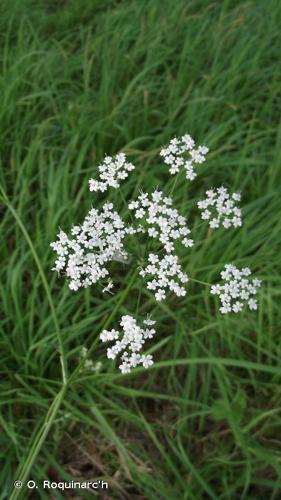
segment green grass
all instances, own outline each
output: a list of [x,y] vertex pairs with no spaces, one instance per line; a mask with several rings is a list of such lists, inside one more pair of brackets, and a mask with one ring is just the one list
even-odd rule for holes
[[[57,1],[3,0],[0,6],[1,39],[0,180],[3,190],[0,207],[1,219],[0,319],[1,381],[0,445],[3,466],[0,472],[1,498],[64,498],[70,494],[44,490],[40,486],[43,480],[109,480],[108,497],[101,492],[99,498],[122,499],[279,499],[281,488],[281,344],[280,274],[281,224],[280,34],[281,8],[279,2],[232,1],[88,0]],[[140,190],[160,186],[169,194],[174,182],[159,159],[159,148],[172,137],[186,132],[211,148],[207,160],[193,184],[179,177],[173,196],[179,210],[188,217],[197,244],[181,256],[184,267],[192,279],[216,283],[219,271],[227,261],[249,266],[263,282],[258,313],[246,311],[238,315],[222,316],[208,289],[191,280],[186,298],[171,297],[157,306],[151,294],[134,279],[134,266],[113,266],[118,292],[105,298],[98,286],[72,293],[65,282],[50,271],[55,258],[48,244],[55,239],[59,226],[68,232],[73,222],[80,222],[92,205],[102,206],[103,198],[88,192],[88,180],[105,154],[125,151],[138,168],[122,186],[122,195],[128,200]],[[103,325],[115,326],[121,314],[137,312],[139,317],[151,312],[157,321],[158,336],[150,346],[157,363],[148,371],[139,368],[124,377],[106,356],[106,348],[97,339]],[[223,184],[233,190],[243,190],[244,225],[240,230],[216,231],[210,237],[194,211],[196,201],[207,187]],[[84,345],[91,350],[91,359],[103,362],[100,374],[78,371],[79,349]],[[36,490],[13,490],[14,479],[34,479],[40,487]],[[111,196],[123,218],[129,218],[118,191]],[[88,498],[90,494],[76,491],[80,498]]]

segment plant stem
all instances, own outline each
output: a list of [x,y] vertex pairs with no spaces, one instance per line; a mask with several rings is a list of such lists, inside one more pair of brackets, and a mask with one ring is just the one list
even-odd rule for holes
[[[27,457],[22,466],[17,474],[17,480],[22,482],[24,488],[27,479],[32,466],[37,457],[44,442],[48,434],[50,429],[59,409],[65,394],[67,386],[67,384],[64,384],[60,391],[54,399],[41,427],[35,437]],[[16,500],[20,494],[21,489],[14,489],[10,497],[9,496],[10,500]]]
[[196,282],[200,284],[202,284],[208,286],[212,286],[212,284],[198,280],[189,277],[189,280],[192,281]]
[[179,171],[176,175],[172,188],[170,192],[170,196],[172,196],[173,193],[177,183],[180,173]]

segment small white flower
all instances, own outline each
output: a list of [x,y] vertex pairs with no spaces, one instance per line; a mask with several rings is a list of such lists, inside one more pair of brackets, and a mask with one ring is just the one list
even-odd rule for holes
[[148,234],[150,237],[157,238],[159,236],[159,232],[153,227],[148,229]]
[[184,238],[182,241],[183,244],[186,248],[191,247],[192,247],[194,243],[192,239]]
[[256,300],[251,298],[250,300],[249,298],[248,305],[250,310],[257,310],[257,302]]
[[103,342],[112,341],[116,341],[114,346],[107,349],[107,357],[110,359],[115,359],[120,353],[122,362],[119,366],[122,373],[129,373],[133,367],[141,365],[145,368],[147,368],[153,364],[153,359],[151,355],[141,354],[145,341],[152,338],[156,332],[154,329],[149,327],[154,325],[155,322],[149,319],[144,320],[143,323],[145,327],[137,325],[136,319],[129,315],[125,315],[121,317],[120,326],[122,331],[113,330],[109,331],[105,330],[100,333],[100,338]]
[[143,355],[141,359],[141,361],[143,365],[143,367],[147,369],[148,368],[154,364],[153,359],[151,355]]
[[218,295],[220,293],[221,289],[221,285],[213,285],[211,288],[211,294]]
[[214,218],[210,221],[209,226],[212,228],[218,228],[219,226],[219,219]]
[[90,191],[99,191],[104,192],[109,188],[107,187],[118,188],[120,185],[120,180],[124,180],[128,176],[128,172],[132,171],[136,167],[131,163],[127,162],[125,153],[119,153],[114,157],[106,156],[103,161],[98,167],[99,173],[99,180],[93,179],[93,178],[89,180],[89,187]]
[[232,310],[237,313],[241,311],[243,307],[243,303],[239,301],[238,301],[234,303],[232,307]]
[[155,293],[155,299],[158,301],[160,301],[166,298],[166,295],[164,290],[160,289]]
[[145,210],[143,208],[139,208],[141,209],[136,210],[135,215],[136,218],[140,218],[144,217],[145,214]]
[[203,163],[205,160],[205,155],[209,152],[208,148],[204,146],[199,146],[196,150],[194,141],[190,135],[186,134],[181,137],[172,139],[168,145],[161,149],[160,154],[163,158],[165,163],[169,166],[169,172],[173,175],[179,172],[181,168],[184,168],[186,172],[186,178],[192,181],[197,175],[194,169],[194,165]]
[[242,224],[241,213],[241,209],[237,207],[236,203],[241,199],[240,193],[233,193],[232,195],[227,192],[227,189],[223,187],[206,191],[207,199],[201,200],[196,204],[201,211],[201,216],[202,220],[209,220],[209,224],[210,228],[218,228],[221,224],[226,230],[232,226],[235,227],[240,227]]
[[226,314],[230,312],[231,312],[231,306],[229,304],[225,303],[224,305],[220,307],[220,311],[222,314]]
[[221,276],[224,281],[224,284],[216,284],[211,287],[210,293],[214,295],[218,295],[221,303],[220,311],[224,314],[230,313],[232,311],[236,313],[240,312],[247,303],[250,310],[257,310],[257,301],[252,297],[257,294],[257,290],[261,285],[261,280],[255,278],[252,281],[244,276],[251,276],[251,270],[247,267],[240,269],[240,270],[232,264],[226,264],[223,271],[221,272]]
[[206,209],[206,210],[203,211],[201,217],[203,220],[207,220],[210,219],[211,213],[210,211]]

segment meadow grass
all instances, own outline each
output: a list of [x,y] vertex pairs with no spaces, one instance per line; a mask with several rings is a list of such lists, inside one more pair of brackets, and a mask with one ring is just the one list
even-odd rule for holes
[[[0,471],[1,498],[49,498],[50,493],[40,487],[42,480],[106,479],[110,490],[100,492],[100,498],[120,499],[278,499],[281,491],[281,444],[280,275],[281,225],[280,34],[281,8],[279,2],[232,1],[88,0],[57,1],[3,0],[0,6],[1,44],[0,170],[1,194],[0,346],[1,352],[1,390],[0,437],[3,465]],[[79,223],[91,206],[101,206],[104,198],[88,192],[88,182],[106,153],[126,152],[138,168],[111,198],[124,218],[129,218],[124,204],[142,189],[162,188],[168,195],[174,184],[159,156],[159,149],[173,137],[187,132],[211,149],[207,160],[193,184],[179,177],[172,195],[178,208],[188,219],[196,245],[181,255],[185,270],[193,280],[215,283],[225,262],[249,266],[263,282],[258,313],[247,311],[226,317],[219,314],[218,307],[208,288],[190,280],[186,298],[171,297],[157,305],[152,295],[135,280],[134,265],[114,265],[114,281],[119,285],[116,295],[104,297],[99,286],[72,293],[65,282],[50,271],[55,258],[49,246],[60,227],[68,232],[73,222]],[[143,316],[150,312],[157,321],[157,336],[150,349],[157,363],[148,371],[138,368],[124,377],[107,357],[105,347],[97,338],[104,325],[114,327],[121,314],[136,314]],[[242,229],[209,233],[194,210],[198,198],[208,187],[222,184],[242,192],[244,223]],[[100,374],[77,370],[81,345],[90,349],[92,360],[103,362]],[[31,478],[39,484],[38,490],[12,490],[13,480]],[[53,498],[65,498],[69,493],[52,490]],[[131,255],[143,252],[131,243]],[[75,491],[79,498],[88,498],[89,493]]]

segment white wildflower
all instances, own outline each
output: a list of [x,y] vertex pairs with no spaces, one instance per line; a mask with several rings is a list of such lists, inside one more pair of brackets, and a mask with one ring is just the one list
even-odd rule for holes
[[241,311],[246,303],[250,310],[257,310],[257,301],[252,297],[257,294],[257,290],[261,285],[261,280],[256,278],[252,280],[245,278],[251,274],[251,270],[247,267],[243,268],[240,270],[235,266],[231,264],[226,264],[221,274],[221,278],[226,282],[223,284],[216,284],[211,287],[211,294],[219,296],[221,304],[220,310],[224,315],[232,311],[236,313]]
[[139,231],[145,229],[146,224],[149,226],[147,230],[149,236],[159,240],[163,245],[167,253],[170,253],[174,251],[174,242],[179,239],[185,247],[191,247],[193,244],[193,240],[187,237],[190,233],[184,217],[180,215],[176,209],[172,207],[172,199],[164,195],[162,191],[155,190],[150,197],[147,193],[143,193],[134,201],[129,204],[129,209],[135,211],[135,217],[138,219],[143,219],[137,229]]
[[212,228],[217,228],[221,225],[226,229],[232,226],[239,227],[242,225],[241,214],[241,210],[237,205],[241,198],[240,193],[229,194],[226,188],[222,187],[215,189],[210,189],[206,191],[207,198],[198,202],[198,207],[201,211],[201,219],[209,221],[209,226]]
[[122,363],[119,366],[122,373],[129,373],[133,367],[141,365],[145,368],[147,368],[153,364],[153,359],[151,355],[142,354],[142,350],[147,339],[151,339],[154,335],[156,333],[154,328],[152,328],[155,322],[151,320],[144,320],[142,326],[138,326],[136,321],[131,315],[125,315],[121,317],[120,325],[121,327],[121,332],[114,329],[110,330],[103,330],[100,335],[101,342],[115,341],[113,347],[107,349],[107,355],[109,359],[114,359],[120,354]]
[[257,310],[257,301],[254,299],[249,299],[248,304],[250,309],[253,310]]
[[104,192],[109,188],[107,187],[118,188],[120,185],[120,181],[128,177],[128,172],[132,171],[136,167],[131,163],[127,162],[125,153],[119,153],[114,157],[106,156],[103,161],[98,167],[99,173],[99,180],[93,179],[93,178],[89,180],[89,187],[90,191],[99,191]]
[[197,175],[194,169],[194,165],[203,163],[205,160],[205,156],[209,151],[206,146],[195,147],[195,142],[190,135],[186,134],[179,138],[173,138],[168,145],[161,149],[160,154],[164,159],[164,161],[169,167],[169,172],[173,175],[179,172],[182,167],[186,170],[186,178],[192,181]]
[[124,223],[116,211],[113,210],[113,204],[106,202],[101,211],[92,208],[80,226],[74,226],[71,231],[73,238],[68,238],[66,234],[62,231],[58,234],[58,241],[51,243],[51,247],[57,252],[58,256],[53,269],[59,272],[63,271],[69,280],[69,288],[73,290],[77,290],[82,287],[87,287],[108,276],[108,272],[106,265],[111,261],[116,260],[116,255],[127,260],[127,255],[123,245],[124,239],[127,235],[136,232],[130,227],[126,227]]
[[158,255],[150,253],[148,257],[149,264],[143,269],[141,269],[140,274],[143,277],[150,276],[150,281],[147,282],[147,288],[153,292],[157,301],[165,299],[169,290],[173,292],[178,296],[183,296],[186,294],[186,290],[182,285],[188,282],[187,274],[183,273],[177,256],[169,254],[159,258]]

